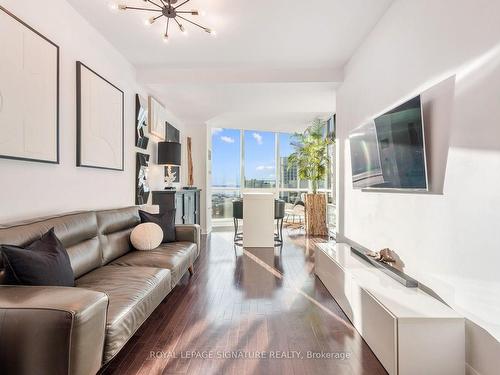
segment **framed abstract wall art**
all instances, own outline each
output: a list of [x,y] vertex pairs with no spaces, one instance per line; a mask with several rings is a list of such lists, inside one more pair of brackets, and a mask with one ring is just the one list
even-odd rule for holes
[[148,183],[149,163],[150,155],[137,152],[136,155],[136,189],[135,187],[136,194],[135,205],[143,205],[148,203],[150,192],[149,181]]
[[136,93],[136,113],[135,136],[135,146],[142,149],[147,149],[149,141],[149,138],[147,137],[148,127],[148,103],[146,99],[140,95]]
[[77,65],[77,166],[123,171],[124,167],[124,92],[78,60]]
[[149,133],[155,136],[161,140],[165,140],[165,134],[166,130],[165,127],[165,123],[166,111],[164,107],[161,103],[151,96],[149,96],[149,120],[148,118]]
[[0,157],[3,158],[59,164],[59,47],[47,38],[15,16],[0,5]]

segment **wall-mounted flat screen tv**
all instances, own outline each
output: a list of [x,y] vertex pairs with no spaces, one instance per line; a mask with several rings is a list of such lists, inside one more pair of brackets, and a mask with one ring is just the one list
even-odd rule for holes
[[376,118],[372,122],[354,129],[350,134],[351,161],[353,184],[354,188],[398,189],[427,190],[428,186],[425,146],[424,129],[420,96],[419,96]]
[[350,133],[350,147],[353,184],[354,188],[365,188],[382,184],[384,182],[381,164],[375,125],[374,121],[357,128]]

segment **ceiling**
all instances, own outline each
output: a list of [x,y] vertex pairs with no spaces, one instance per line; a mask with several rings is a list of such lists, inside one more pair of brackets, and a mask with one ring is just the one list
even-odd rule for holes
[[[169,44],[162,41],[164,20],[148,27],[143,25],[148,13],[128,11],[109,11],[109,0],[67,0],[70,4],[113,44],[137,69],[140,82],[150,87],[179,119],[188,122],[204,122],[227,113],[238,111],[249,113],[296,113],[298,118],[304,118],[299,113],[335,112],[335,89],[342,80],[344,65],[391,4],[391,0],[192,0],[182,8],[204,10],[207,15],[197,17],[200,23],[217,30],[216,38],[185,22],[189,35],[185,36],[177,29],[171,30]],[[124,0],[117,2],[144,7],[144,0]],[[273,99],[269,103],[264,98]]]
[[327,120],[331,115],[331,113],[319,112],[294,112],[296,113],[284,112],[256,113],[241,113],[243,112],[232,113],[228,112],[214,118],[207,123],[212,128],[229,128],[249,130],[267,130],[271,129],[277,132],[299,132],[303,130],[305,124],[309,124],[313,118],[320,118]]
[[[168,107],[177,109],[174,115],[188,123],[211,122],[218,127],[225,127],[215,122],[228,113],[240,113],[239,121],[250,121],[259,115],[262,123],[269,124],[271,129],[277,114],[289,114],[288,118],[304,119],[304,114],[309,114],[309,120],[304,123],[305,126],[312,118],[325,113],[332,113],[335,107],[335,91],[336,85],[331,83],[241,83],[219,84],[202,84],[150,85]],[[295,127],[296,123],[292,121],[290,125]],[[262,127],[257,124],[256,129]],[[265,115],[269,117],[266,121]]]

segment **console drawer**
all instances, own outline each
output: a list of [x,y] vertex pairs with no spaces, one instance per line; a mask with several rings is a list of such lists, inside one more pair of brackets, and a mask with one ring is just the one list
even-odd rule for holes
[[389,374],[393,375],[397,374],[397,319],[366,290],[361,287],[353,280],[351,284],[351,302],[353,317],[353,324],[365,340]]
[[315,264],[315,272],[344,312],[348,318],[352,321],[352,310],[349,302],[351,290],[351,277],[347,274],[344,271],[338,264],[321,251],[316,251],[315,256],[317,260]]
[[354,254],[349,244],[336,243],[332,244],[316,244],[315,253],[315,266],[317,274],[389,374],[394,375],[463,375],[465,371],[465,322],[462,316],[435,298],[417,288],[407,288]]

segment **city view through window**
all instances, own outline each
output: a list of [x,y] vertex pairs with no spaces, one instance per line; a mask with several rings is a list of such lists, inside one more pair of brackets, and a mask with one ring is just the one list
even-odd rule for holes
[[244,131],[244,137],[243,141],[244,145],[244,168],[245,188],[276,188],[276,140],[275,133],[269,132]]
[[[232,201],[240,196],[246,190],[267,189],[291,206],[301,199],[301,194],[307,192],[309,188],[309,181],[300,181],[296,167],[290,166],[288,162],[288,156],[294,151],[291,143],[293,134],[246,130],[213,128],[212,133],[212,218],[216,220],[232,218]],[[320,184],[321,190],[328,192],[329,202],[333,199],[332,194],[331,175],[326,180]]]

